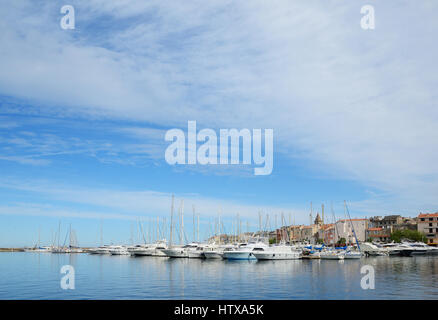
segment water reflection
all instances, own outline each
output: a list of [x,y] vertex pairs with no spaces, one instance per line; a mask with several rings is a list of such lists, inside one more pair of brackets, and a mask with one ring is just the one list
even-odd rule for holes
[[[266,261],[234,261],[187,259],[171,259],[164,257],[140,257],[78,254],[16,253],[0,253],[0,299],[395,299],[436,299],[438,295],[438,257],[373,257],[356,260],[288,260]],[[73,265],[76,271],[76,289],[67,291],[60,289],[60,267],[66,264]],[[372,265],[375,270],[375,290],[362,290],[360,286],[361,268],[365,265]]]

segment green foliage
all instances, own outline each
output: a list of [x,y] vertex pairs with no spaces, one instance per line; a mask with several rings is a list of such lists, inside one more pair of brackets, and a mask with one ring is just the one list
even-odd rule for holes
[[269,241],[270,246],[271,244],[275,244],[276,243],[276,239],[274,238],[270,238]]
[[346,239],[342,237],[343,238],[340,238],[338,242],[337,241],[336,246],[341,247],[341,246],[345,246],[346,244]]
[[400,242],[404,239],[407,239],[415,241],[427,243],[427,239],[426,236],[422,233],[418,231],[405,229],[406,230],[397,230],[391,233],[391,234],[390,238],[395,242]]

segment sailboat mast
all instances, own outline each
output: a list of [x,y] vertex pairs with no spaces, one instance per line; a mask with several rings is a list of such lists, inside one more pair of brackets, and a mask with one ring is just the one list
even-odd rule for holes
[[354,228],[348,208],[345,199],[344,202],[345,210],[347,211],[350,222],[352,229],[356,242],[356,243],[358,247],[359,252],[360,250],[360,246],[355,232]]
[[324,204],[322,204],[322,241],[324,245]]
[[170,236],[169,247],[173,246],[172,245],[172,240],[173,224],[173,219],[174,203],[174,195],[172,195],[171,209],[171,213],[170,230]]
[[197,241],[196,240],[196,236],[195,221],[195,207],[194,205],[192,206],[193,212],[193,242]]
[[184,208],[184,200],[182,200],[181,203],[181,227],[180,232],[181,238],[180,236],[181,241],[180,239],[181,244],[183,244],[184,226],[183,212]]

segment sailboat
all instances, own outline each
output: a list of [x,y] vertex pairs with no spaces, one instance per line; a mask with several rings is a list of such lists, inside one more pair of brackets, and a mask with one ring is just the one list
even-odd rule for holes
[[[324,249],[326,250],[321,250],[320,254],[320,258],[322,259],[329,260],[343,260],[345,256],[345,252],[336,250],[334,242],[334,238],[333,240],[333,248],[330,249],[326,248]],[[322,205],[322,215],[323,223],[322,227],[323,237],[323,242],[324,240],[324,205]]]
[[344,199],[344,204],[346,211],[348,215],[351,226],[355,239],[357,247],[357,250],[352,250],[352,248],[351,247],[346,249],[345,255],[345,259],[360,259],[363,255],[360,249],[360,247],[354,228],[348,208],[345,200]]

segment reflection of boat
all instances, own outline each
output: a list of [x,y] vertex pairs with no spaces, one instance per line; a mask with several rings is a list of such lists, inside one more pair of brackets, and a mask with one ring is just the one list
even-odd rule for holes
[[289,245],[283,244],[279,244],[281,245],[271,246],[267,248],[255,248],[252,252],[257,259],[258,260],[287,260],[300,259],[303,253],[295,247]]

